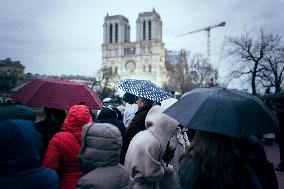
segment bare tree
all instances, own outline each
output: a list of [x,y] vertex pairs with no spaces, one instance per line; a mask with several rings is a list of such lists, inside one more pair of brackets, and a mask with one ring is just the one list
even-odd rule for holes
[[[262,84],[262,86],[275,86],[275,80],[271,74],[271,71],[274,69],[275,61],[273,60],[274,54],[280,46],[280,39],[279,35],[267,34],[261,28],[259,34],[255,39],[250,32],[245,32],[242,36],[238,37],[226,37],[226,43],[225,48],[227,56],[233,59],[232,71],[228,74],[233,78],[238,78],[243,79],[250,82],[252,94],[256,95],[257,88],[257,84]],[[271,64],[267,61],[270,60]]]
[[163,86],[166,90],[170,90],[179,91],[179,92],[184,93],[188,91],[193,88],[190,78],[188,71],[188,62],[189,52],[188,52],[184,50],[181,50],[177,53],[172,54],[174,55],[169,55],[172,57],[166,59],[166,66],[169,74],[169,78],[170,78],[167,84]]
[[195,88],[200,87],[210,87],[217,86],[218,72],[213,66],[212,64],[208,63],[207,59],[200,54],[196,54],[190,55],[189,51],[181,50],[178,54],[176,53],[170,57],[174,58],[175,63],[171,64],[169,58],[166,64],[167,70],[171,73],[169,82],[163,87],[169,90],[177,90],[182,94]]
[[94,88],[99,82],[99,80],[98,82],[96,77],[92,77],[91,80],[91,89],[95,89]]
[[109,67],[102,67],[99,71],[98,75],[101,75],[99,76],[99,80],[98,82],[100,86],[101,90],[100,89],[99,94],[101,98],[102,99],[112,96],[114,94],[114,90],[111,86],[110,84],[112,76],[113,76],[112,69]]
[[271,53],[266,56],[264,60],[266,60],[261,64],[262,68],[262,72],[260,72],[259,77],[260,78],[259,81],[263,87],[269,88],[274,87],[275,89],[275,93],[279,93],[281,90],[281,84],[283,83],[284,77],[283,73],[284,71],[284,48],[282,47],[278,48],[276,48],[271,51]]
[[191,82],[197,87],[211,87],[216,86],[218,85],[217,81],[218,77],[218,72],[213,66],[210,62],[209,64],[207,60],[202,54],[194,54],[189,60],[189,68],[188,66],[189,71],[189,75],[191,79]]
[[189,76],[188,67],[188,52],[184,51],[186,50],[181,50],[179,54],[179,61],[176,67],[176,72],[178,75],[178,79],[180,83],[180,87],[181,93],[184,93],[188,91],[192,88],[191,81]]

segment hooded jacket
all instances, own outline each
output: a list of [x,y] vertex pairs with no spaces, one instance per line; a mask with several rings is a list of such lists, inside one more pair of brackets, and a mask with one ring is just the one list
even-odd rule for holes
[[37,150],[37,144],[36,131],[32,122],[24,120],[10,119],[12,120],[1,121],[0,124],[0,189],[39,189],[37,188],[45,189],[57,189],[59,186],[59,182],[58,177],[55,171],[42,167],[39,154]]
[[[164,176],[166,169],[163,162],[162,157],[165,152],[167,144],[171,136],[174,132],[178,125],[178,122],[161,112],[164,110],[160,106],[156,105],[148,112],[145,122],[146,130],[142,131],[135,135],[130,144],[126,156],[124,165],[130,174],[135,189],[159,189],[159,183]],[[176,189],[176,186],[172,187]]]
[[[0,108],[0,121],[11,119],[15,119],[26,120],[34,122],[36,119],[36,115],[33,111],[31,107],[20,105],[11,105],[9,106]],[[41,158],[41,160],[44,152],[44,144],[43,139],[40,133],[36,131],[35,136],[36,134],[38,152],[39,152]],[[33,127],[35,127],[34,125]]]
[[60,178],[60,185],[61,189],[74,189],[76,184],[83,174],[80,169],[78,161],[78,157],[80,149],[81,143],[81,133],[83,125],[92,122],[92,118],[90,113],[88,107],[83,105],[75,105],[70,108],[62,127],[61,132],[55,134],[49,144],[43,163],[44,166],[50,168],[54,170],[59,174]]
[[122,145],[122,139],[120,131],[112,125],[107,123],[98,123],[94,124],[89,124],[83,127],[82,138],[83,139],[81,148],[79,162],[80,160],[80,166],[84,173],[85,174],[79,181],[76,188],[79,189],[85,189],[89,188],[96,189],[130,189],[131,187],[130,177],[128,173],[123,166],[119,164],[120,156],[120,152]]

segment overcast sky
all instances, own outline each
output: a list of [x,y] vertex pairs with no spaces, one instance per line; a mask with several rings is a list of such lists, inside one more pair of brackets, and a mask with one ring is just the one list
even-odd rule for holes
[[131,41],[135,41],[136,36],[136,27],[135,23],[139,12],[151,11],[154,7],[161,17],[163,24],[163,40],[167,49],[172,50],[177,50],[184,48],[195,53],[198,52],[206,55],[206,32],[201,32],[177,38],[176,35],[198,29],[203,27],[217,24],[224,20],[227,24],[224,28],[216,28],[211,31],[211,61],[220,71],[221,75],[224,75],[227,63],[222,60],[222,45],[225,36],[240,36],[245,29],[264,27],[265,31],[270,32],[277,33],[283,36],[284,32],[284,0],[177,0],[80,0],[0,0],[0,60],[10,57],[14,60],[19,60],[26,68],[25,72],[54,75],[69,74],[74,74],[94,76],[101,66],[101,46],[103,39],[103,25],[105,14],[114,15],[121,14],[129,19],[131,27]]

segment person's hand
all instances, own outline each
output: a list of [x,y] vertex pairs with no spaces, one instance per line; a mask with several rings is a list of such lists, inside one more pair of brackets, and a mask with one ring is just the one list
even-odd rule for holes
[[170,146],[170,142],[168,142],[167,145],[165,152],[162,158],[165,162],[167,164],[172,160],[175,155],[175,150],[177,149]]

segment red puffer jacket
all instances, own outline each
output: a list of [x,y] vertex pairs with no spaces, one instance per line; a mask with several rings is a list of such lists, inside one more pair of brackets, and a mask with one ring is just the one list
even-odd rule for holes
[[83,105],[75,105],[70,108],[67,116],[63,124],[61,132],[58,133],[53,137],[48,146],[48,148],[43,161],[43,166],[55,170],[59,174],[60,180],[60,189],[74,189],[77,182],[83,175],[80,169],[78,161],[78,157],[80,149],[81,141],[81,132],[83,125],[92,122],[92,118],[87,107]]

